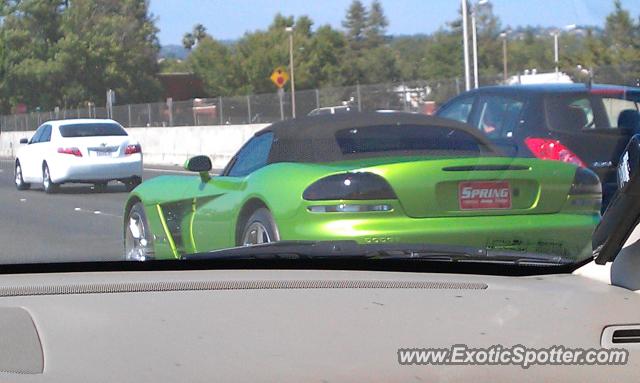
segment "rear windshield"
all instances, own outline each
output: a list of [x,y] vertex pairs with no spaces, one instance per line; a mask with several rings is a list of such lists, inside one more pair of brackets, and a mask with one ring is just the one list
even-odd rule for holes
[[442,153],[443,155],[462,154],[477,154],[488,149],[485,145],[472,135],[461,130],[434,126],[408,125],[401,126],[374,126],[359,128],[344,129],[336,132],[335,137],[343,155],[363,153],[392,152],[428,152],[432,154]]
[[111,123],[92,123],[88,124],[77,124],[60,126],[60,132],[62,137],[81,137],[104,136],[126,136],[127,134],[125,130],[120,125]]

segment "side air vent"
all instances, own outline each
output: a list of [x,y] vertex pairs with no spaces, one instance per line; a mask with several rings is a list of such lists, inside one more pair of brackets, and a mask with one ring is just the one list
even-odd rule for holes
[[0,297],[48,295],[94,294],[127,293],[162,292],[171,291],[200,291],[233,290],[290,289],[434,289],[457,290],[478,290],[487,289],[488,285],[484,283],[468,282],[411,281],[397,280],[243,280],[230,280],[228,281],[182,281],[160,282],[113,283],[85,284],[39,285],[30,286],[0,287]]
[[628,330],[617,330],[613,332],[612,339],[612,343],[616,344],[619,343],[640,343],[640,329],[630,329]]
[[612,326],[606,327],[603,331],[601,341],[602,346],[606,348],[617,348],[636,349],[640,350],[640,325],[620,325],[618,326]]
[[509,171],[528,170],[532,169],[528,166],[516,165],[476,165],[474,166],[456,166],[446,167],[442,169],[445,171],[459,171],[463,172],[470,171]]

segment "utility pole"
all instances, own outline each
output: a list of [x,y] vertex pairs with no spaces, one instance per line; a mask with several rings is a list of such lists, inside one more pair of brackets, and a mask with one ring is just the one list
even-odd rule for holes
[[467,8],[467,0],[461,0],[462,10],[463,32],[463,45],[465,73],[465,90],[468,91],[470,90],[470,83],[469,60],[468,33]]
[[289,34],[289,51],[290,59],[289,61],[291,81],[291,91],[292,113],[292,118],[296,118],[296,112],[295,89],[294,65],[293,50],[293,35],[294,27],[287,27],[286,30]]

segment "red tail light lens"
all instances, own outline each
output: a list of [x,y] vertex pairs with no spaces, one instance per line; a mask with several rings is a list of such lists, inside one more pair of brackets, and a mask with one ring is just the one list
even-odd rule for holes
[[125,155],[129,155],[137,153],[141,153],[141,146],[138,144],[134,145],[128,145],[125,150]]
[[586,164],[573,152],[559,141],[557,140],[542,138],[532,138],[530,137],[525,139],[525,143],[529,149],[534,155],[537,158],[547,160],[553,160],[560,161],[577,165],[581,167],[586,167]]
[[79,149],[75,147],[70,147],[72,148],[58,148],[57,152],[63,154],[68,154],[73,155],[77,157],[82,157],[82,154]]

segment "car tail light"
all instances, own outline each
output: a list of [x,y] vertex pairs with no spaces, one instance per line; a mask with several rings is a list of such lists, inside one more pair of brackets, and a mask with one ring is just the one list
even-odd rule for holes
[[386,180],[377,174],[365,172],[359,173],[348,173],[333,175],[323,178],[313,183],[303,192],[303,199],[312,201],[325,200],[372,200],[393,199],[397,198],[393,190]]
[[540,159],[562,161],[562,162],[571,163],[582,167],[586,167],[586,165],[579,157],[563,144],[560,141],[546,138],[532,138],[530,137],[525,139],[525,143],[534,156]]
[[69,148],[58,148],[57,152],[63,154],[68,154],[73,155],[77,157],[82,157],[82,153],[80,151],[77,147],[71,147]]
[[137,153],[141,153],[141,146],[138,144],[134,144],[136,145],[128,145],[125,150],[125,155],[129,155]]
[[570,194],[575,195],[593,194],[600,195],[602,194],[602,187],[601,182],[598,176],[592,171],[586,168],[582,167],[577,169],[574,178],[571,189],[570,190]]

